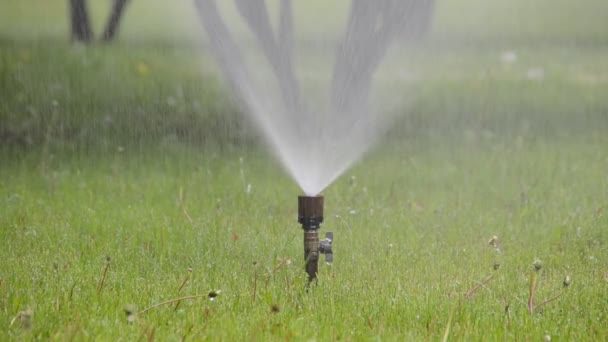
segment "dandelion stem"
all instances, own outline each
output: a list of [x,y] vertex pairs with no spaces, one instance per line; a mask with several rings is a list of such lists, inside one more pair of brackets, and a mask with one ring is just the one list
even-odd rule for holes
[[[188,270],[188,273],[182,282],[178,289],[178,292],[180,292],[189,280],[192,270],[190,267]],[[176,305],[174,310],[176,311],[179,308],[181,301],[178,301]]]
[[209,295],[207,294],[201,294],[197,295],[193,295],[170,300],[153,305],[144,309],[139,312],[139,316],[146,312],[150,310],[160,306],[167,305],[185,300],[195,299],[205,297]]
[[180,286],[179,285],[178,292],[180,292],[181,291],[184,286],[185,286],[189,279],[189,275],[191,274],[188,274],[184,279]]
[[180,187],[179,192],[179,205],[184,215],[191,225],[192,223],[193,225],[193,221],[192,219],[188,213],[186,209],[185,203],[186,199],[185,193],[183,187]]
[[442,342],[447,342],[448,340],[449,335],[451,327],[451,325],[454,313],[457,306],[458,305],[454,305],[449,315],[448,321],[446,325],[446,328],[443,335]]
[[528,307],[529,313],[533,313],[535,309],[534,302],[535,291],[537,286],[537,276],[535,272],[531,276],[530,293],[529,291]]
[[557,299],[563,294],[561,293],[559,293],[559,294],[544,301],[535,306],[535,310],[536,309],[544,305],[556,300]]
[[252,299],[254,302],[256,298],[257,288],[257,270],[254,271],[254,276],[253,293]]
[[494,274],[492,274],[486,278],[468,291],[465,296],[468,299],[470,299],[475,292],[480,288],[484,286],[488,283],[493,279]]
[[110,262],[109,257],[108,259],[105,266],[103,271],[102,276],[99,282],[97,292],[98,296],[100,294],[104,286],[105,281],[107,273],[108,270],[110,266]]

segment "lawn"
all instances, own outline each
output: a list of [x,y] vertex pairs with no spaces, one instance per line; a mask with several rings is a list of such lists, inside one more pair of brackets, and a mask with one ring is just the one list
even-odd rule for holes
[[[407,82],[387,93],[409,104],[394,110],[396,118],[381,143],[325,191],[326,215],[321,231],[334,231],[334,265],[321,265],[317,284],[309,287],[303,268],[302,231],[296,220],[298,188],[277,163],[221,81],[208,55],[194,15],[186,2],[172,7],[161,1],[133,1],[118,41],[110,45],[75,46],[68,44],[64,1],[8,0],[0,8],[0,340],[412,340],[608,340],[608,106],[608,80],[606,2],[588,0],[578,7],[567,1],[515,1],[481,7],[479,1],[438,1],[436,21],[428,41],[405,48],[388,61],[388,71],[404,68]],[[92,2],[96,32],[100,29],[108,3]],[[299,14],[304,22],[315,16],[323,1],[313,1]],[[345,1],[334,3],[337,12]]]

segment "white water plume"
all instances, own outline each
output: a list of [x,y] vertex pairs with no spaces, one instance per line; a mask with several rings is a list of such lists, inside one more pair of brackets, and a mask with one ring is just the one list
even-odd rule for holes
[[[209,47],[216,58],[227,81],[245,105],[245,109],[254,119],[282,164],[307,195],[315,195],[321,192],[354,163],[373,143],[387,122],[373,103],[372,89],[376,72],[395,38],[402,32],[411,4],[419,0],[355,0],[351,2],[349,16],[341,32],[325,32],[323,37],[296,39],[292,0],[281,0],[277,7],[278,23],[273,26],[269,9],[264,0],[234,0],[235,9],[231,16],[213,0],[195,0],[201,21],[209,39]],[[235,21],[250,32],[249,38],[244,38]]]

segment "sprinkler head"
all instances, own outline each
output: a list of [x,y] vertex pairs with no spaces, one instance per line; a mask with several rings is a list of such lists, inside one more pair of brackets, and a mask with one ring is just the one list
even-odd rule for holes
[[319,232],[320,225],[323,221],[323,196],[298,196],[298,222],[301,224],[304,231],[304,256],[306,263],[305,269],[309,277],[309,283],[316,279],[318,270],[318,262],[321,254],[325,254],[326,262],[330,264],[333,260],[333,252],[332,247],[333,233],[328,231],[324,240],[319,240]]
[[323,196],[298,196],[298,222],[302,225],[305,230],[319,229],[320,225],[323,221]]

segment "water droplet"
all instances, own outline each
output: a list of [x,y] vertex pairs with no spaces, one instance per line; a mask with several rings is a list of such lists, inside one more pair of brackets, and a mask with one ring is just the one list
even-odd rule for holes
[[516,62],[518,58],[516,53],[512,50],[508,50],[508,51],[503,52],[500,59],[501,59],[501,62],[505,64],[512,64]]
[[529,80],[536,81],[541,81],[544,79],[545,75],[544,69],[540,67],[536,67],[528,69],[526,75]]

